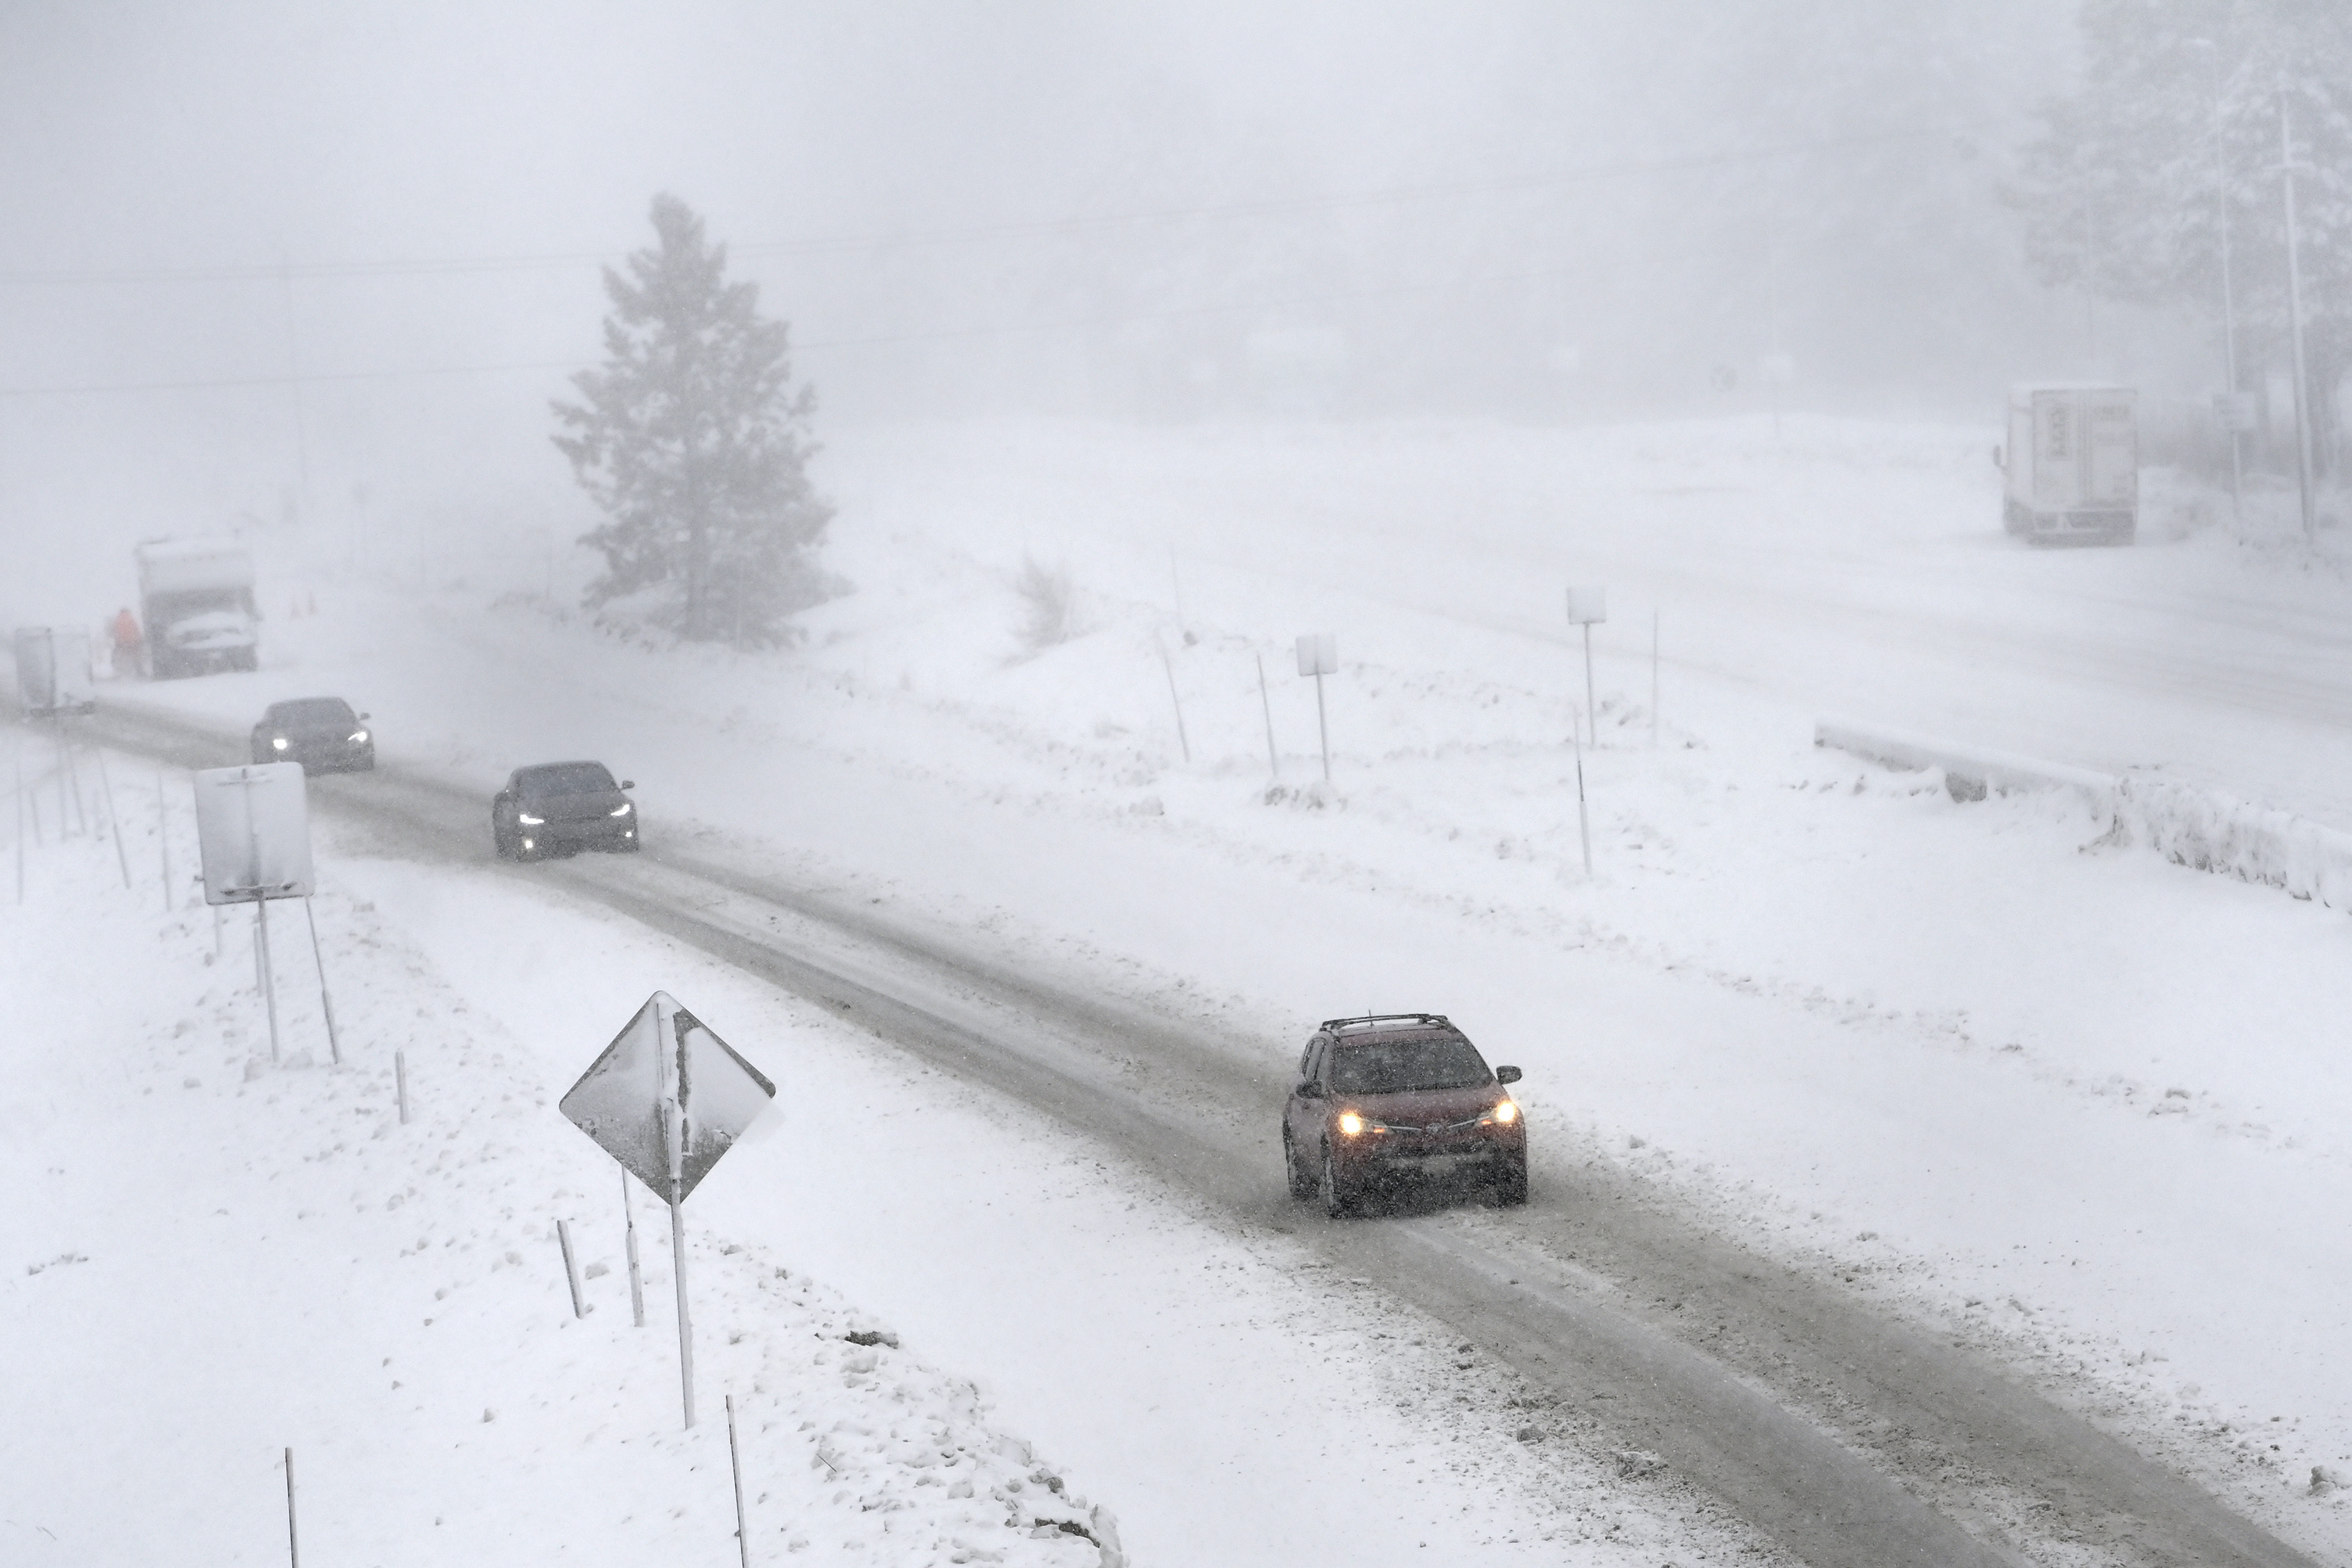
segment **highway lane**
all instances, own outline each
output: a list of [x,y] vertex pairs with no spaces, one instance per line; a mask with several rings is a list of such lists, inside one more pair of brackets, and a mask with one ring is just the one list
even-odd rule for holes
[[[1301,1237],[1348,1276],[1371,1280],[1508,1363],[1594,1447],[1649,1450],[1801,1561],[1822,1567],[2016,1563],[2060,1543],[2116,1563],[2303,1564],[2309,1561],[2172,1475],[1946,1342],[1691,1223],[1633,1181],[1596,1165],[1540,1167],[1536,1202],[1515,1213],[1425,1201],[1363,1221],[1332,1223],[1286,1200],[1272,1130],[1284,1085],[1216,1028],[1072,992],[993,954],[744,868],[749,860],[663,849],[639,857],[590,857],[511,871],[646,924],[857,1023],[887,1046],[1013,1100],[1214,1205],[1235,1228],[1276,1228]],[[391,770],[314,782],[316,806],[385,855],[488,870],[486,802],[431,780]],[[238,737],[112,709],[90,722],[98,739],[184,766],[234,763]]]

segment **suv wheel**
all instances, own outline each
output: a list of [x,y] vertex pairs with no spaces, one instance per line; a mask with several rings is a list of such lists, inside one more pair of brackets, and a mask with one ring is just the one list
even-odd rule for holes
[[1304,1201],[1315,1195],[1318,1186],[1314,1174],[1300,1164],[1290,1129],[1286,1125],[1283,1133],[1283,1152],[1289,1194],[1293,1200]]
[[1528,1196],[1528,1181],[1526,1157],[1523,1153],[1506,1164],[1495,1184],[1495,1200],[1501,1206],[1517,1206],[1526,1204]]
[[1328,1143],[1324,1147],[1321,1158],[1321,1185],[1326,1213],[1332,1218],[1345,1217],[1355,1208],[1356,1195],[1353,1190],[1341,1183]]

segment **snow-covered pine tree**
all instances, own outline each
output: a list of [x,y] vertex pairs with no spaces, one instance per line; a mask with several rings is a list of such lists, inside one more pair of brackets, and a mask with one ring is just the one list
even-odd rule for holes
[[564,431],[552,438],[606,520],[583,540],[604,554],[607,569],[586,591],[590,606],[647,593],[649,616],[688,638],[761,645],[781,637],[785,616],[820,596],[813,552],[834,512],[807,478],[814,393],[791,390],[788,324],[761,317],[756,283],[726,279],[726,247],[707,243],[703,221],[679,199],[665,193],[651,204],[657,244],[627,258],[625,273],[606,268],[605,363],[572,377],[581,401],[551,405]]

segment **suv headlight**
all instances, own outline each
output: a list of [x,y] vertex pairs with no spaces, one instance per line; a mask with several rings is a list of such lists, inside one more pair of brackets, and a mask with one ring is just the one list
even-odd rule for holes
[[284,736],[278,736],[272,738],[271,744],[274,749],[282,751],[289,748],[289,740]]
[[618,806],[613,809],[609,815],[614,817],[627,816],[633,810],[632,803],[625,802]]
[[1519,1120],[1520,1111],[1515,1101],[1506,1098],[1495,1105],[1479,1118],[1478,1126],[1509,1125],[1516,1123]]
[[352,733],[348,738],[352,743],[359,743],[365,742],[369,738],[368,731],[364,729],[361,729]]
[[528,826],[537,826],[543,825],[545,819],[541,816],[531,815],[526,812],[519,812],[518,816],[519,823]]
[[1338,1127],[1343,1135],[1350,1137],[1360,1135],[1369,1124],[1360,1113],[1352,1110],[1341,1111],[1338,1118]]

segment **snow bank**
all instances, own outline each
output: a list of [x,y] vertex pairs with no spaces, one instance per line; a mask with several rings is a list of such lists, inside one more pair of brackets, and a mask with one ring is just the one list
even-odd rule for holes
[[2116,781],[2112,808],[2117,833],[2145,842],[2176,863],[2286,889],[2293,896],[2352,912],[2352,836],[2288,812],[2261,806],[2216,792],[2147,775],[2126,775]]
[[1823,721],[1816,725],[1815,745],[1843,750],[1906,771],[1941,768],[1948,792],[1958,800],[1980,800],[1990,792],[2043,789],[2075,790],[2109,819],[2112,842],[2144,842],[2175,863],[2284,889],[2294,897],[2352,912],[2352,836],[2285,811],[2261,806],[2221,793],[2147,774],[2115,775],[1840,721]]

